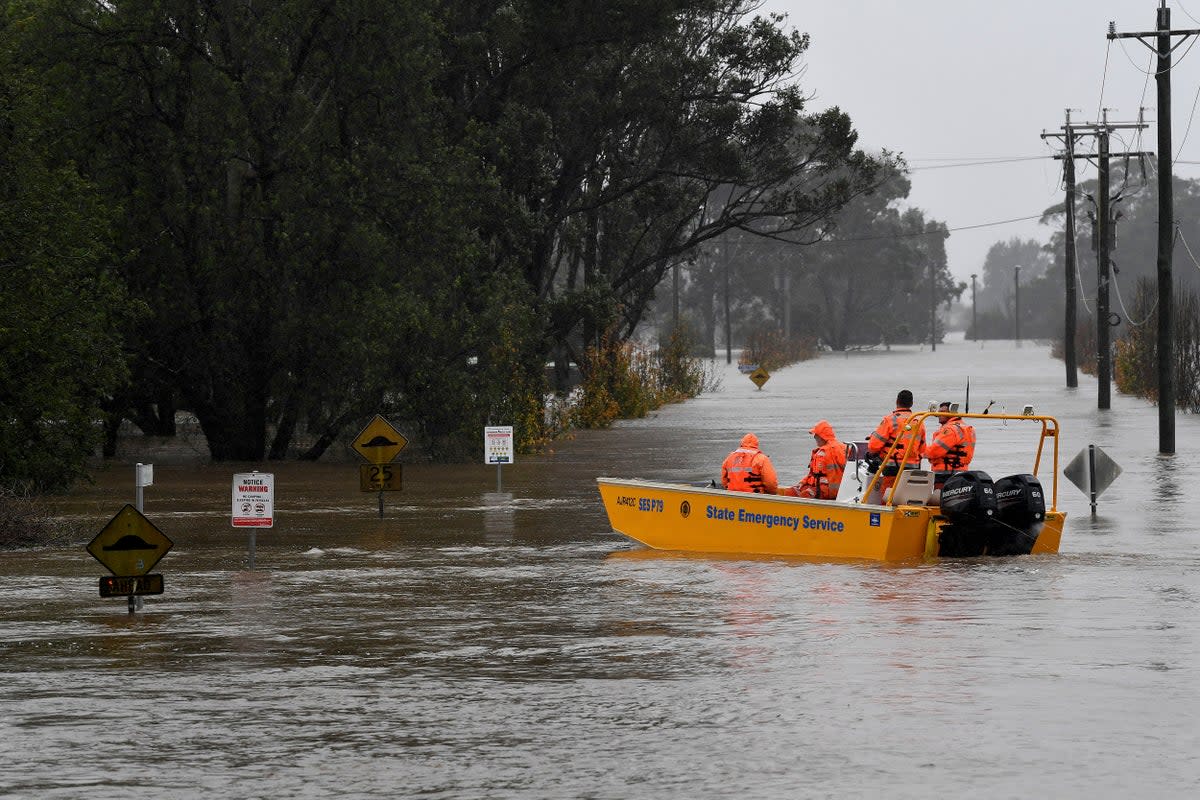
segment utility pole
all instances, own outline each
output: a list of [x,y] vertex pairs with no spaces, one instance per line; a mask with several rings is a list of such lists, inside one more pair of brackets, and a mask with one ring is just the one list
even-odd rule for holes
[[[1066,144],[1065,153],[1054,157],[1068,162],[1067,240],[1066,245],[1070,263],[1074,267],[1074,158],[1092,159],[1093,155],[1074,153],[1074,142],[1085,136],[1095,136],[1097,143],[1096,160],[1099,174],[1098,207],[1096,226],[1097,272],[1097,347],[1098,409],[1111,408],[1111,328],[1113,324],[1109,308],[1112,230],[1110,183],[1108,162],[1113,157],[1127,157],[1148,155],[1140,152],[1111,153],[1109,149],[1109,137],[1112,131],[1120,129],[1142,129],[1148,126],[1140,119],[1135,123],[1108,122],[1107,115],[1108,109],[1104,109],[1102,122],[1096,123],[1065,124],[1062,135],[1042,133],[1042,138],[1057,138]],[[1071,285],[1072,273],[1068,271],[1067,303],[1073,314],[1075,292]],[[1076,385],[1074,371],[1068,366],[1068,386]],[[1073,344],[1073,324],[1064,332]]]
[[1065,134],[1066,149],[1065,170],[1066,174],[1065,207],[1065,250],[1064,254],[1065,286],[1064,352],[1066,368],[1066,385],[1069,389],[1078,387],[1076,343],[1075,339],[1077,324],[1077,279],[1075,213],[1075,181],[1074,146],[1075,136],[1070,127],[1070,109],[1066,109]]
[[[1117,33],[1111,21],[1107,39],[1136,38],[1157,55],[1156,80],[1158,112],[1157,130],[1159,219],[1157,257],[1157,330],[1159,437],[1159,453],[1170,454],[1175,453],[1175,396],[1173,318],[1174,314],[1172,265],[1174,233],[1171,108],[1171,55],[1187,38],[1200,34],[1198,29],[1171,31],[1170,26],[1170,11],[1165,0],[1160,0],[1155,32]],[[1176,36],[1183,37],[1172,46],[1172,38]]]
[[[1098,133],[1098,152],[1099,166],[1097,219],[1098,223],[1097,304],[1097,351],[1098,409],[1111,409],[1111,333],[1109,300],[1111,221],[1110,213],[1109,128],[1103,124]],[[1107,123],[1107,109],[1104,109],[1104,122]]]
[[1076,109],[1066,108],[1065,113],[1065,123],[1062,128],[1063,134],[1043,134],[1042,138],[1054,137],[1060,140],[1064,146],[1065,219],[1064,248],[1065,295],[1063,340],[1067,388],[1078,387],[1076,339],[1077,319],[1077,278],[1075,210],[1076,190],[1075,186],[1074,145],[1083,134],[1076,133],[1071,124],[1071,112]]

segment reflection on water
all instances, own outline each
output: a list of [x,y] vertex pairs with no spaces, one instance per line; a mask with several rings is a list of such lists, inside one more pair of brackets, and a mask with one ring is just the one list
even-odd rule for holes
[[[176,544],[161,563],[167,591],[130,616],[123,600],[97,597],[99,566],[80,548],[5,553],[0,595],[0,698],[7,757],[0,760],[0,797],[73,797],[131,791],[156,797],[765,797],[1029,797],[1184,797],[1197,789],[1200,558],[1197,554],[1197,466],[1147,455],[1157,418],[1140,403],[1115,395],[1112,415],[1094,412],[1094,392],[1061,390],[1061,365],[1035,346],[948,344],[934,353],[908,351],[833,357],[776,373],[761,392],[731,368],[722,391],[607,431],[586,431],[546,454],[506,466],[502,493],[487,466],[405,465],[405,490],[389,494],[382,520],[373,493],[359,493],[356,464],[161,465],[146,495],[146,513]],[[1058,504],[1070,514],[1061,555],[895,564],[657,553],[641,550],[610,532],[598,500],[594,476],[687,478],[710,473],[751,423],[785,479],[794,480],[808,459],[810,421],[827,416],[848,439],[873,427],[903,380],[925,401],[951,396],[968,372],[975,392],[1015,407],[1028,401],[1061,417],[1066,456],[1095,441],[1126,468],[1091,516],[1084,496],[1064,483]],[[247,533],[229,525],[230,476],[252,468],[276,473],[276,528],[257,534],[257,570],[247,570]],[[68,500],[64,513],[100,526],[131,496],[130,471],[122,465]],[[1011,448],[1003,434],[979,440],[980,463]],[[1180,417],[1180,440],[1194,434],[1196,419]],[[829,386],[845,394],[830,410]]]

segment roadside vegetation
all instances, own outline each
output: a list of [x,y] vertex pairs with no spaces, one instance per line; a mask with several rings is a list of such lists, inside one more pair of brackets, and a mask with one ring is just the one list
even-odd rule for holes
[[817,354],[816,340],[809,338],[787,338],[777,331],[767,330],[750,335],[739,359],[739,365],[757,365],[770,372],[774,371],[798,362],[815,358]]
[[0,550],[53,546],[71,546],[87,541],[89,534],[78,526],[63,521],[56,516],[46,497],[0,488]]
[[[1113,184],[1127,187],[1116,211],[1119,220],[1109,279],[1109,305],[1115,324],[1111,332],[1113,381],[1119,392],[1157,402],[1158,387],[1157,366],[1157,181],[1133,169],[1128,176],[1119,171]],[[1175,382],[1177,407],[1200,414],[1200,262],[1196,257],[1200,250],[1200,180],[1176,178],[1174,192],[1178,234],[1173,253]],[[1064,301],[1063,234],[1057,231],[1043,253],[1051,259],[1044,282],[1034,291],[1021,290],[1021,330],[1031,337],[1051,338],[1053,356],[1063,358],[1062,325]],[[1097,375],[1097,343],[1096,320],[1097,267],[1092,234],[1093,227],[1086,208],[1078,208],[1076,218],[1079,298],[1075,341],[1078,368],[1086,374]],[[1028,328],[1025,314],[1027,294],[1047,309],[1041,327]],[[1046,210],[1043,221],[1061,228],[1066,207],[1061,204]],[[1095,196],[1096,182],[1091,180],[1079,186],[1080,197]],[[1032,259],[1028,249],[1019,255],[1027,263]],[[999,269],[996,274],[1012,273],[1010,260],[1008,269]],[[1012,324],[1010,293],[1008,324]]]
[[[1144,278],[1139,282],[1132,310],[1139,325],[1129,327],[1124,335],[1114,343],[1113,374],[1118,391],[1158,402],[1157,297],[1156,284]],[[1174,292],[1173,329],[1177,406],[1200,414],[1200,300],[1196,293],[1188,291],[1177,285]]]
[[606,427],[616,420],[642,418],[652,411],[669,403],[679,402],[719,388],[720,379],[711,360],[694,355],[692,344],[684,332],[675,332],[654,349],[632,342],[621,342],[605,339],[587,350],[587,357],[583,369],[584,379],[578,391],[568,419],[570,427],[587,428]]

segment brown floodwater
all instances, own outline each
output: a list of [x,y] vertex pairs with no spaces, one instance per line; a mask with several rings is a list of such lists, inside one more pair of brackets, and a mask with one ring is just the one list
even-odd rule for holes
[[[144,493],[144,513],[175,545],[158,566],[166,588],[130,615],[124,598],[100,599],[96,584],[105,569],[79,546],[7,552],[0,556],[0,797],[316,798],[912,797],[1192,797],[1200,787],[1200,468],[1200,419],[1178,416],[1178,457],[1156,455],[1157,411],[1146,403],[1116,395],[1110,412],[1095,411],[1095,382],[1083,375],[1079,390],[1062,389],[1062,364],[1033,344],[951,342],[932,352],[914,348],[821,359],[778,372],[761,390],[721,362],[722,389],[605,431],[585,432],[503,469],[500,492],[494,466],[405,464],[402,491],[387,493],[382,520],[375,494],[359,492],[357,464],[203,464],[164,459]],[[808,457],[810,424],[827,417],[845,440],[866,435],[905,384],[919,401],[960,400],[969,374],[975,409],[991,398],[1011,410],[1029,402],[1062,421],[1064,462],[1088,443],[1097,443],[1125,469],[1091,516],[1085,496],[1064,480],[1058,502],[1069,514],[1060,555],[894,564],[694,556],[646,551],[610,531],[595,488],[596,475],[692,480],[710,477],[746,430],[756,431],[783,478],[797,479]],[[97,533],[134,496],[132,463],[110,465],[62,503],[64,515]],[[255,533],[255,569],[248,569],[249,531],[230,526],[232,475],[255,468],[275,475],[275,527]],[[978,466],[1013,446],[980,433]]]

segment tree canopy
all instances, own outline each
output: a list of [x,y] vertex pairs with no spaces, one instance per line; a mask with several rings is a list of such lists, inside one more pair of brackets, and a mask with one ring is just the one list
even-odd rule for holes
[[[834,217],[849,203],[865,203],[895,161],[862,153],[849,117],[837,108],[811,113],[797,76],[809,39],[745,0],[523,0],[423,3],[412,0],[160,0],[156,3],[18,0],[7,5],[0,31],[0,138],[6,146],[0,161],[0,263],[17,278],[2,300],[5,387],[25,385],[3,410],[0,475],[7,481],[31,471],[12,460],[26,442],[60,429],[75,442],[75,464],[90,450],[102,423],[111,436],[124,419],[151,433],[171,434],[177,410],[196,416],[214,459],[317,458],[347,429],[380,411],[400,419],[433,457],[454,457],[475,446],[481,424],[512,421],[526,445],[541,435],[548,359],[583,361],[590,342],[632,337],[664,276],[720,238],[802,243],[834,237]],[[895,220],[913,230],[927,226],[917,213]],[[55,326],[72,299],[71,326]]]

